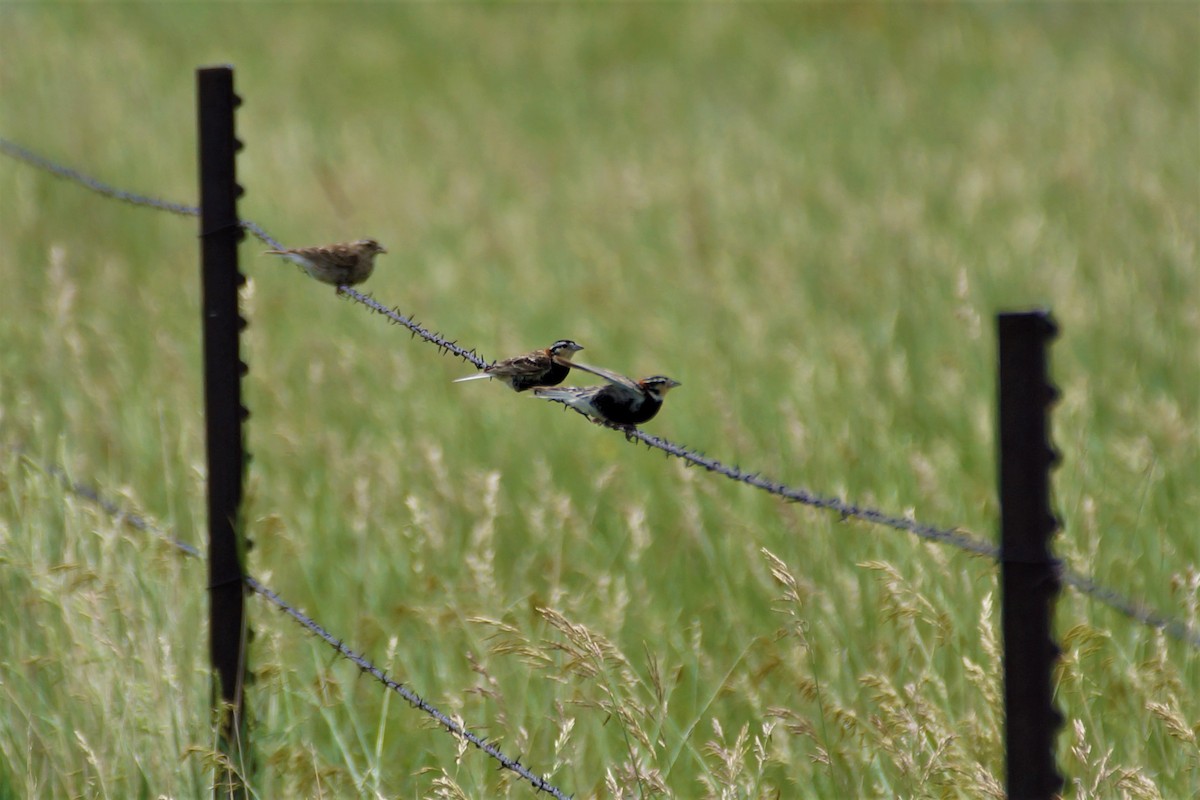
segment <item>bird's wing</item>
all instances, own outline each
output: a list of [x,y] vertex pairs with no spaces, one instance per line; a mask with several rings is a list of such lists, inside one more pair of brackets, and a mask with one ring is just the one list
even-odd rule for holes
[[305,248],[294,251],[299,254],[310,258],[315,257],[324,257],[332,267],[339,267],[352,268],[358,264],[360,255],[356,247],[350,244],[336,244],[322,247]]
[[572,361],[568,364],[574,369],[579,369],[593,374],[603,378],[613,385],[627,389],[639,395],[643,394],[641,388],[631,379],[613,371],[575,361]]
[[510,376],[533,376],[540,375],[550,368],[551,364],[546,354],[539,351],[515,357],[499,362],[487,370],[493,375]]

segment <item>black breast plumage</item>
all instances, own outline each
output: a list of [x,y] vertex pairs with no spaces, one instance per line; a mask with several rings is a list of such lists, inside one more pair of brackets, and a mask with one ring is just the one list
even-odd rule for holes
[[630,398],[628,391],[612,386],[606,386],[593,398],[593,406],[609,421],[622,425],[639,425],[652,419],[662,407],[662,401],[646,394],[641,398]]

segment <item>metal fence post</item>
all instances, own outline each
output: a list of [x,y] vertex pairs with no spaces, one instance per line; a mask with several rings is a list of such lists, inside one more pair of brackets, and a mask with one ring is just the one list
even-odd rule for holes
[[242,144],[235,139],[234,111],[240,100],[233,91],[233,71],[229,66],[197,69],[197,83],[203,314],[203,345],[208,486],[210,633],[210,658],[219,682],[219,698],[213,697],[219,723],[219,747],[226,760],[213,779],[215,798],[243,798],[248,796],[243,782],[249,762],[244,723],[245,648],[248,630],[244,616],[245,591],[240,536],[245,461],[242,425],[248,414],[241,400],[241,379],[247,368],[240,358],[240,332],[246,324],[239,314],[238,288],[245,282],[238,270],[238,245],[244,236],[237,211],[237,199],[242,191],[236,182],[235,157]]
[[1001,612],[1004,648],[1006,784],[1009,800],[1050,800],[1064,785],[1055,762],[1055,737],[1063,721],[1052,700],[1052,668],[1061,651],[1051,637],[1051,612],[1060,587],[1058,563],[1051,553],[1050,540],[1059,523],[1050,507],[1049,472],[1059,458],[1049,441],[1047,409],[1059,396],[1048,378],[1047,343],[1057,335],[1057,327],[1048,312],[1005,313],[998,316],[999,474],[1001,510]]

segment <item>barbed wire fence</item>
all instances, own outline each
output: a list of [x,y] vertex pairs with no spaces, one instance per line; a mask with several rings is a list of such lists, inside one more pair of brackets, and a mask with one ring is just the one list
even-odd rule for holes
[[[1004,574],[1013,558],[997,546],[964,533],[961,529],[940,527],[795,487],[719,461],[691,448],[634,428],[600,423],[622,433],[628,441],[644,445],[695,466],[790,501],[837,513],[842,520],[852,519],[908,533],[925,540],[1000,562]],[[566,797],[560,790],[480,737],[470,732],[383,671],[249,575],[245,575],[237,561],[236,572],[248,588],[274,604],[341,655],[438,722],[441,727],[475,746],[534,787],[557,798]],[[1155,629],[1200,650],[1200,633],[1183,621],[1157,612],[1069,568],[1046,550],[1044,568],[1058,581],[1144,625]],[[0,152],[34,167],[87,188],[107,198],[183,216],[202,217],[207,206],[196,207],[122,189],[65,166],[6,139],[0,138]],[[468,349],[406,314],[348,286],[338,286],[338,294],[408,330],[412,336],[434,345],[443,354],[455,356],[483,370],[489,363],[474,348]],[[134,526],[147,531],[152,528],[142,516],[126,514],[89,487],[67,481],[68,488],[80,496],[91,499],[108,512],[125,517]],[[219,232],[239,227],[274,249],[287,249],[258,223],[235,216],[226,217]],[[1044,709],[1048,723],[1040,723],[1048,742],[1061,719],[1047,698]],[[1049,680],[1049,669],[1057,651],[1051,640],[1043,662],[1036,669]],[[228,167],[229,208],[236,208],[237,189],[231,163]],[[1043,756],[1050,757],[1045,780],[1062,782],[1054,769],[1051,745]],[[199,551],[158,530],[184,552],[199,556]],[[229,137],[234,152],[241,147],[233,135],[230,119]],[[230,87],[229,115],[238,102]],[[47,473],[67,477],[59,468],[47,468]],[[209,272],[206,254],[206,287]],[[219,585],[210,581],[210,592]],[[232,270],[236,276],[236,252]],[[1010,747],[1009,761],[1016,756]],[[1010,782],[1014,773],[1009,763]],[[205,150],[202,136],[202,163]],[[1045,624],[1049,625],[1048,606]],[[1053,790],[1038,795],[1050,796]]]
[[[920,538],[998,561],[1001,549],[993,543],[967,535],[959,527],[941,527],[772,480],[761,473],[726,464],[697,450],[642,430],[600,422],[601,426],[620,432],[631,442],[638,442],[699,468],[747,485],[789,501],[836,513],[842,519],[856,519],[870,524],[910,533]],[[1111,588],[1102,586],[1086,575],[1062,565],[1059,571],[1064,583],[1136,622],[1161,631],[1171,637],[1200,650],[1200,633],[1183,621],[1155,611]],[[90,176],[41,156],[4,138],[0,138],[0,152],[108,197],[128,203],[187,216],[199,216],[199,208],[117,188]],[[490,364],[475,348],[465,348],[448,338],[423,326],[413,317],[349,286],[341,286],[341,296],[409,330],[413,338],[419,338],[479,369],[483,369]],[[262,242],[275,249],[286,249],[284,245],[253,220],[241,220],[241,226]]]
[[[390,676],[362,653],[353,649],[279,594],[249,574],[242,576],[246,586],[322,641],[339,655],[349,661],[389,690],[395,692],[411,706],[435,720],[444,730],[466,741],[492,758],[503,768],[514,772],[536,789],[547,793],[558,800],[566,800],[570,797],[544,777],[534,773],[517,758],[508,757],[495,745],[440,710],[402,682]],[[159,539],[189,558],[204,560],[204,555],[199,548],[181,539],[143,514],[129,510],[106,497],[92,485],[76,481],[61,465],[42,463],[33,458],[25,447],[0,444],[0,452],[5,450],[17,456],[29,466],[53,478],[69,493],[90,502],[114,520]]]

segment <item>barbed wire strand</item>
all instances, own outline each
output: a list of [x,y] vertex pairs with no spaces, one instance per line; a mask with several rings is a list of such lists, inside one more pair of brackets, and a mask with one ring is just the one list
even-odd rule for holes
[[[75,182],[104,196],[135,205],[147,207],[186,216],[199,216],[200,208],[123,190],[71,168],[56,163],[0,136],[0,151],[12,157],[62,178]],[[444,351],[459,357],[481,370],[489,364],[473,350],[467,350],[437,333],[429,330],[397,309],[384,306],[369,295],[365,295],[347,286],[340,286],[339,293],[398,324]],[[239,223],[247,231],[274,250],[288,249],[256,222],[242,218]]]
[[[944,544],[997,561],[1001,558],[1000,547],[966,535],[955,529],[942,529],[904,517],[895,517],[874,509],[847,503],[837,498],[825,497],[769,480],[756,473],[749,473],[737,467],[730,467],[696,452],[637,429],[628,431],[618,426],[608,425],[629,436],[693,464],[792,501],[837,512],[843,519],[856,518],[871,523],[907,531],[919,537]],[[1056,559],[1060,579],[1081,593],[1144,625],[1161,630],[1170,636],[1200,650],[1200,633],[1181,620],[1171,618],[1147,608],[1113,590],[1098,584],[1090,578],[1070,569],[1060,560]]]
[[1166,635],[1185,643],[1200,650],[1200,632],[1182,620],[1169,617],[1146,607],[1122,595],[1116,591],[1095,583],[1091,578],[1069,569],[1060,563],[1059,577],[1065,583],[1086,596],[1090,597],[1131,619],[1149,627],[1160,630]]
[[[761,475],[726,465],[699,452],[638,429],[605,424],[634,440],[691,464],[791,501],[836,512],[844,519],[855,518],[873,524],[911,533],[921,538],[946,544],[967,552],[997,560],[1001,556],[997,546],[966,535],[953,528],[942,528],[815,493],[765,478]],[[1060,566],[1060,575],[1068,585],[1136,621],[1200,648],[1200,634],[1185,623],[1150,610],[1115,591],[1101,586],[1085,576]],[[198,209],[120,190],[31,152],[0,137],[0,151],[59,176],[73,180],[104,195],[132,203],[189,215],[198,215]],[[440,349],[483,369],[488,363],[473,349],[468,350],[421,325],[411,318],[347,286],[340,286],[340,294],[404,327]],[[241,220],[241,226],[274,249],[286,249],[258,224],[248,220]]]
[[407,327],[414,336],[418,336],[435,345],[444,352],[454,355],[472,364],[482,371],[489,364],[474,349],[467,350],[459,346],[456,341],[446,339],[441,334],[428,330],[412,319],[400,313],[398,309],[385,306],[369,295],[365,295],[347,286],[339,287],[340,294],[387,318],[394,323]]
[[0,151],[12,157],[60,177],[77,183],[102,195],[128,203],[157,209],[184,216],[199,216],[201,210],[197,207],[185,205],[131,192],[117,188],[75,170],[56,163],[21,146],[7,139],[0,137]]
[[351,649],[307,616],[286,602],[270,589],[248,574],[243,579],[252,590],[264,597],[347,659],[388,688],[398,694],[410,705],[431,717],[450,733],[468,742],[494,759],[504,768],[514,772],[539,791],[544,791],[559,800],[567,800],[570,796],[565,794],[546,779],[535,774],[520,762],[520,757],[510,758],[483,737],[472,732],[445,714],[400,682],[389,676],[359,653]]
[[[484,737],[474,733],[434,706],[401,682],[391,677],[362,654],[352,649],[308,616],[252,576],[244,574],[243,579],[247,586],[323,641],[340,655],[357,666],[361,672],[372,676],[380,683],[403,698],[409,705],[435,720],[446,731],[468,742],[523,779],[537,790],[545,792],[558,800],[567,800],[571,797],[521,763],[519,758],[510,758]],[[154,535],[190,557],[205,559],[200,549],[179,539],[141,515],[127,510],[103,496],[95,488],[73,480],[65,469],[57,465],[40,463],[28,456],[21,447],[1,447],[18,455],[32,466],[57,480],[66,491],[92,503],[119,523],[123,522],[140,531]]]
[[736,466],[730,466],[689,448],[635,428],[627,431],[617,426],[608,426],[624,432],[630,437],[693,465],[797,503],[837,512],[842,519],[855,518],[869,523],[909,532],[921,538],[949,545],[964,551],[996,559],[1000,556],[999,548],[991,543],[974,538],[952,528],[940,528],[905,517],[890,515],[879,510],[850,503],[835,497],[826,497],[798,487],[792,487],[764,477],[759,473],[746,471]]

